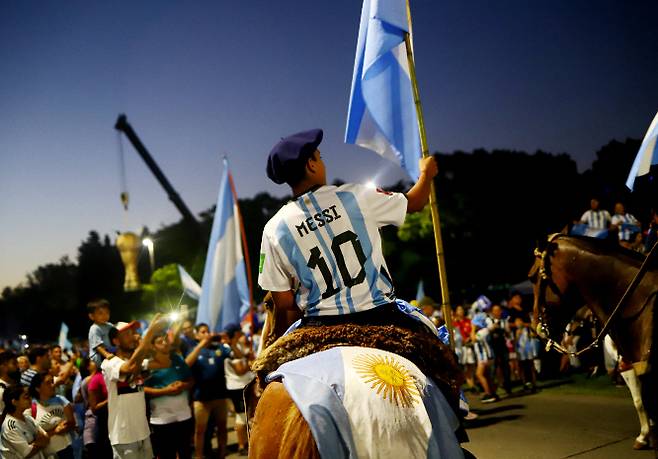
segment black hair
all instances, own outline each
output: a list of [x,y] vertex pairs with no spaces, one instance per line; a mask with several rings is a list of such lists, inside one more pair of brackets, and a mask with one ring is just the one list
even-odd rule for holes
[[0,352],[0,365],[2,365],[6,364],[12,360],[13,359],[17,359],[17,356],[13,351],[9,350],[5,350],[7,351]]
[[48,373],[41,372],[34,375],[30,382],[29,389],[28,387],[28,392],[31,397],[35,399],[39,399],[38,389],[44,381]]
[[203,323],[198,323],[195,328],[195,329],[198,333],[199,328],[204,327],[208,328],[210,330],[209,324],[201,322]]
[[111,343],[112,343],[114,339],[118,336],[119,332],[119,331],[116,327],[112,327],[109,331],[108,336]]
[[15,384],[7,387],[4,391],[2,398],[2,400],[5,406],[4,411],[2,414],[3,418],[7,414],[14,411],[14,406],[12,402],[19,399],[24,392],[25,391],[25,387],[19,384]]
[[109,301],[105,299],[99,298],[100,299],[95,299],[87,303],[87,311],[89,314],[94,313],[97,309],[102,308],[110,309],[110,305]]
[[37,358],[42,357],[48,354],[49,350],[47,347],[41,346],[33,346],[28,352],[28,357],[29,361],[32,365],[36,364]]

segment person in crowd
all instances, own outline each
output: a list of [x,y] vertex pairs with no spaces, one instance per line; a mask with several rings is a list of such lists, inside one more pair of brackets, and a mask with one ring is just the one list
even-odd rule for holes
[[18,369],[17,358],[16,354],[9,350],[0,351],[0,414],[4,411],[4,403],[2,400],[2,396],[5,390],[10,386],[18,383],[20,378],[20,373]]
[[247,443],[248,445],[245,407],[243,393],[243,388],[255,378],[255,374],[251,372],[249,364],[254,360],[255,356],[242,331],[238,324],[230,324],[225,329],[228,343],[231,349],[230,357],[224,360],[224,366],[226,378],[226,385],[229,397],[233,403],[235,414],[235,428],[238,444],[238,451],[239,455],[247,456]]
[[586,236],[599,237],[606,234],[611,222],[611,218],[610,213],[606,210],[599,208],[600,204],[598,198],[592,198],[590,202],[590,209],[584,212],[581,217],[580,222],[587,225]]
[[501,378],[503,388],[508,395],[511,394],[511,384],[509,358],[508,340],[510,336],[510,329],[508,320],[501,315],[503,311],[501,306],[496,304],[491,307],[491,315],[488,327],[489,329],[490,342],[494,355],[494,367],[498,378],[498,382],[501,383]]
[[19,355],[17,358],[18,368],[21,373],[21,374],[30,368],[29,358],[25,355]]
[[654,209],[652,211],[652,215],[649,226],[647,230],[647,234],[645,242],[644,252],[648,253],[656,243],[658,240],[658,212]]
[[186,319],[182,321],[180,337],[180,351],[184,357],[187,355],[195,348],[198,343],[196,337],[194,326],[192,320]]
[[192,373],[182,356],[178,352],[173,352],[166,335],[160,335],[153,338],[153,356],[149,363],[150,374],[145,381],[145,392],[149,401],[153,448],[156,456],[160,459],[175,459],[178,454],[178,459],[189,459],[192,455],[190,441],[192,437],[194,426],[194,422],[189,402],[189,390],[193,387]]
[[617,231],[620,246],[631,249],[636,239],[636,235],[641,232],[641,223],[631,214],[626,212],[623,202],[617,202],[614,207],[614,214],[611,219],[611,228]]
[[[433,156],[422,159],[419,166],[419,179],[406,194],[386,192],[354,184],[346,184],[338,187],[327,185],[326,168],[318,148],[324,135],[320,128],[289,135],[280,140],[269,153],[266,169],[268,177],[277,184],[286,183],[292,191],[293,199],[268,221],[263,231],[261,246],[261,267],[258,282],[263,289],[271,292],[275,305],[276,323],[289,324],[302,317],[302,326],[318,326],[354,322],[373,325],[394,323],[399,326],[430,333],[429,327],[402,312],[395,303],[396,298],[382,251],[379,228],[392,224],[400,227],[407,214],[421,211],[428,201],[432,181],[439,171]],[[317,247],[317,238],[312,234],[320,229],[331,239],[326,247]],[[351,247],[345,254],[351,254],[347,264],[342,253],[343,247]],[[329,266],[340,267],[331,278]],[[351,299],[348,309],[346,297]]]
[[519,292],[513,292],[507,302],[507,307],[508,317],[511,323],[515,322],[515,318],[519,317],[525,320],[527,315],[525,310],[523,309],[522,296]]
[[534,361],[537,357],[537,350],[532,339],[532,332],[528,323],[524,323],[521,317],[515,318],[516,334],[516,350],[518,358],[521,379],[524,385],[524,389],[534,393],[536,390],[536,374]]
[[66,398],[55,394],[55,389],[52,375],[48,373],[38,373],[33,377],[29,387],[29,394],[33,399],[31,414],[39,426],[46,432],[50,439],[48,446],[44,451],[48,456],[53,455],[59,459],[73,459],[72,438],[71,433],[77,427],[72,406]]
[[219,456],[224,458],[227,439],[227,394],[224,366],[224,360],[229,356],[231,351],[230,347],[218,343],[210,332],[207,324],[201,323],[196,326],[196,335],[198,343],[184,360],[191,368],[195,383],[193,397],[193,403],[195,422],[194,441],[195,457],[199,459],[204,458],[204,442],[209,419],[213,419],[217,432]]
[[32,346],[28,353],[28,358],[30,362],[30,367],[21,374],[20,383],[28,388],[32,379],[37,373],[45,372],[49,372],[51,364],[50,352],[48,348],[44,346]]
[[44,452],[50,440],[46,432],[38,426],[31,414],[31,400],[28,392],[28,388],[19,384],[7,388],[3,394],[3,401],[5,408],[3,412],[4,420],[0,429],[0,456],[4,459],[22,459],[26,458],[39,459],[46,459]]
[[89,329],[88,337],[90,356],[100,367],[103,359],[110,359],[113,355],[111,351],[112,345],[109,335],[109,333],[113,326],[109,321],[110,317],[110,305],[108,301],[104,299],[92,300],[87,305],[88,318],[93,322]]
[[471,339],[474,344],[474,350],[477,362],[476,376],[484,392],[481,401],[484,403],[490,403],[498,401],[499,397],[496,393],[496,387],[490,375],[491,365],[494,358],[494,353],[489,343],[490,337],[489,338],[490,331],[488,327],[487,318],[484,313],[478,313],[472,320],[473,325],[471,335]]
[[455,309],[455,313],[453,319],[453,325],[458,330],[461,337],[462,345],[462,350],[459,363],[462,365],[468,389],[475,390],[475,381],[474,377],[475,373],[475,354],[473,349],[472,332],[472,324],[471,319],[465,316],[465,311],[463,305],[458,305]]
[[[85,424],[83,434],[83,440],[88,459],[110,459],[113,455],[112,449],[109,438],[108,425],[108,393],[104,377],[101,370],[93,360],[89,359],[89,376],[86,381],[86,388],[88,407],[85,413]],[[83,393],[85,389],[85,385],[83,382]]]
[[109,331],[110,343],[116,347],[116,356],[104,359],[101,365],[108,393],[108,426],[110,442],[115,457],[137,459],[151,459],[153,454],[150,438],[150,432],[146,412],[146,403],[143,389],[142,364],[146,354],[150,351],[153,337],[161,333],[167,326],[167,322],[156,315],[142,340],[135,332],[140,323],[135,321],[129,323],[119,322]]

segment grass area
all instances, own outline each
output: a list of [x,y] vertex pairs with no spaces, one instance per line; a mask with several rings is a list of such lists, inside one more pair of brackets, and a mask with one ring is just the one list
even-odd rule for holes
[[609,376],[602,375],[591,378],[587,378],[585,374],[575,374],[567,378],[555,380],[544,381],[538,382],[538,388],[555,394],[574,395],[584,395],[603,396],[625,398],[630,398],[630,393],[626,385],[616,386]]

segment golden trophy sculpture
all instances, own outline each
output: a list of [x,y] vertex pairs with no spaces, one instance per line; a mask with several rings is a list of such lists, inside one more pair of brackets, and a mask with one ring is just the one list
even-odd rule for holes
[[138,290],[140,289],[140,285],[137,268],[137,264],[140,248],[141,250],[141,240],[137,235],[131,232],[121,233],[117,238],[116,245],[120,253],[121,258],[125,268],[125,273],[124,290],[128,292]]

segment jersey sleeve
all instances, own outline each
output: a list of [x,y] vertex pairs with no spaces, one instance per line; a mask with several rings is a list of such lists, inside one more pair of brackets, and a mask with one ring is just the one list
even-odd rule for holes
[[[3,425],[2,431],[1,435],[3,439],[2,443],[9,446],[10,451],[17,453],[17,457],[27,457],[31,452],[33,448],[22,433],[22,430],[18,424],[14,419],[7,419]],[[27,415],[26,417],[26,422],[29,422]],[[32,422],[33,426],[36,423]]]
[[103,360],[101,367],[104,375],[107,380],[112,381],[119,381],[125,379],[121,377],[120,370],[123,363],[123,360],[117,357],[112,358]]
[[588,210],[584,212],[580,219],[580,222],[583,223],[587,223],[587,222],[589,215],[590,211]]
[[406,196],[402,193],[390,192],[379,189],[374,189],[360,185],[358,194],[363,202],[362,208],[377,222],[378,227],[389,225],[401,226],[404,222],[406,216],[408,203]]
[[89,345],[90,349],[96,349],[100,345],[104,344],[103,337],[103,330],[97,324],[92,324],[89,331],[89,337],[88,335]]
[[268,232],[267,225],[262,238],[260,257],[259,272],[258,282],[263,290],[278,292],[292,290],[291,277],[288,273],[278,248],[278,244],[270,239],[272,237]]

